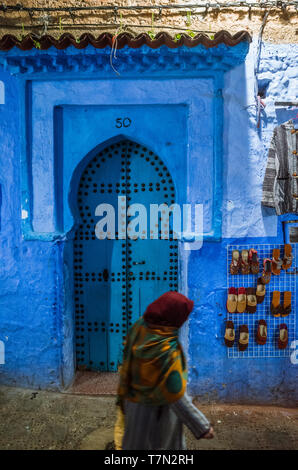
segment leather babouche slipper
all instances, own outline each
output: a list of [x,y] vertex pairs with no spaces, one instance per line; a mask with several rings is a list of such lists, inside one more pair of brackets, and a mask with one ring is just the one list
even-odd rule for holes
[[257,303],[260,304],[264,301],[265,297],[266,289],[265,285],[263,284],[261,278],[259,278],[257,282],[257,286],[256,293]]
[[246,309],[247,298],[246,295],[246,290],[244,287],[240,287],[239,289],[238,287],[237,305],[237,313],[244,313]]
[[278,249],[273,249],[272,258],[272,273],[275,275],[280,275],[281,270],[283,262],[280,257],[280,250]]
[[249,257],[250,269],[252,274],[258,274],[259,272],[259,261],[257,253],[258,252],[254,249],[250,249],[249,252]]
[[248,325],[241,325],[239,331],[240,333],[238,345],[240,351],[244,351],[247,349],[249,341],[249,330],[247,326]]
[[291,310],[291,291],[285,291],[284,294],[283,308],[282,311],[281,316],[284,317],[288,316],[290,314]]
[[273,291],[271,305],[270,311],[274,317],[279,317],[282,312],[282,308],[280,304],[280,292],[278,291]]
[[270,282],[272,269],[272,262],[270,259],[266,258],[263,262],[263,270],[261,279],[263,284],[267,284]]
[[284,349],[287,347],[288,343],[288,329],[286,324],[280,324],[279,327],[279,332],[278,345],[278,349]]
[[249,255],[249,254],[248,250],[242,250],[241,253],[241,273],[244,274],[249,274],[250,272]]
[[238,274],[240,267],[240,254],[238,250],[233,250],[232,253],[232,260],[230,266],[230,272],[233,276],[234,275]]
[[256,289],[254,288],[247,288],[246,290],[247,298],[247,302],[246,309],[247,313],[255,313],[257,308],[257,302],[256,293]]
[[258,325],[257,333],[256,336],[256,340],[257,344],[261,345],[265,345],[267,340],[267,325],[266,321],[262,319],[263,320],[259,320]]
[[228,289],[228,296],[226,306],[228,312],[231,313],[235,313],[237,308],[237,292],[236,288],[232,287]]
[[291,267],[293,259],[292,250],[292,246],[289,244],[285,244],[284,247],[284,255],[282,267],[285,270],[289,269]]
[[225,343],[227,347],[231,347],[234,345],[235,339],[235,334],[234,323],[231,321],[227,321],[226,324],[225,335],[224,337]]

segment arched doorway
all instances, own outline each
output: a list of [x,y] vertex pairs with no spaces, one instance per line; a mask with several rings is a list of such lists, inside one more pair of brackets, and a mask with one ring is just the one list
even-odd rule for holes
[[[170,216],[169,239],[160,239],[164,235],[160,223],[161,214],[159,214],[158,239],[154,239],[149,224],[150,204],[175,203],[175,189],[170,173],[160,158],[144,146],[126,139],[124,139],[107,147],[96,155],[86,167],[81,176],[77,198],[79,219],[74,242],[74,275],[76,342],[76,360],[78,368],[103,371],[117,371],[122,355],[123,342],[130,325],[142,315],[147,305],[160,295],[169,290],[178,290],[178,259],[177,240],[173,239],[172,221]],[[124,224],[125,231],[131,218],[117,217],[118,202],[123,205],[126,197],[127,207],[132,204],[142,204],[147,208],[148,222],[147,238],[132,239],[127,237],[121,240],[120,230]],[[99,218],[95,215],[96,207],[102,203],[113,205],[116,214],[115,239],[98,239],[95,233],[95,228]]]

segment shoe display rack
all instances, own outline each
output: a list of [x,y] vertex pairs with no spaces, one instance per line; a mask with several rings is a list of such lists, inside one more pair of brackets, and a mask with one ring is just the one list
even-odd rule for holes
[[[292,253],[294,257],[292,264],[288,271],[282,269],[280,275],[271,274],[271,280],[266,286],[266,292],[264,302],[257,305],[256,313],[227,313],[227,320],[233,321],[235,329],[235,342],[232,348],[227,348],[228,358],[246,358],[281,357],[290,356],[291,352],[291,343],[295,340],[296,322],[296,312],[297,298],[296,285],[298,281],[297,262],[297,249],[295,244],[292,244]],[[227,245],[227,294],[230,287],[240,288],[257,287],[257,280],[261,276],[263,269],[263,262],[264,258],[272,259],[272,250],[278,247],[281,251],[281,258],[283,253],[284,245],[272,244],[258,244],[254,245]],[[249,250],[253,248],[257,250],[260,266],[258,275],[254,274],[240,274],[232,275],[230,272],[230,266],[232,259],[232,250],[239,250],[241,255],[241,250]],[[285,317],[275,317],[271,314],[270,309],[273,291],[280,291],[282,300],[284,291],[291,291],[292,295],[292,306],[291,313]],[[248,348],[242,352],[238,350],[239,328],[242,325],[247,325],[249,330],[249,341]],[[258,345],[256,341],[256,337],[258,321],[264,319],[267,323],[267,341],[265,345]],[[278,349],[279,325],[283,323],[287,324],[288,330],[288,346],[282,350]]]

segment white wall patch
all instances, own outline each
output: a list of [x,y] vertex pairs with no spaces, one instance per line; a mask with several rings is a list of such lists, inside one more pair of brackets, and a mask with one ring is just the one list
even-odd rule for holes
[[23,209],[22,212],[22,219],[27,219],[28,217],[28,211]]
[[0,105],[3,104],[5,104],[5,86],[3,81],[0,81]]
[[5,363],[5,346],[3,341],[0,341],[0,365],[6,364]]

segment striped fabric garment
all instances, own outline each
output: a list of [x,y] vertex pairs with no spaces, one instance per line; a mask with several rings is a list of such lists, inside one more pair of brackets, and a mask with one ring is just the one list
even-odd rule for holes
[[298,131],[294,127],[293,121],[291,120],[274,129],[273,137],[270,145],[266,170],[263,185],[262,205],[275,208],[277,215],[288,213],[293,213],[298,212],[298,141],[297,137]]

